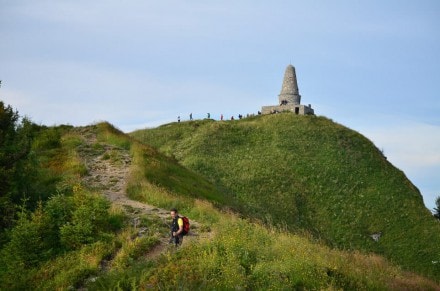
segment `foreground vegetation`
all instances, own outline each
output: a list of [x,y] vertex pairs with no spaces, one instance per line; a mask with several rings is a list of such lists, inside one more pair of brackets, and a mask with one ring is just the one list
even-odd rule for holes
[[[12,167],[7,171],[4,163],[0,165],[9,185],[2,188],[2,212],[6,209],[10,215],[1,231],[0,258],[0,290],[22,290],[26,289],[59,290],[86,288],[90,290],[201,289],[218,290],[229,289],[387,289],[436,290],[440,287],[433,281],[406,271],[399,266],[378,255],[353,250],[347,251],[331,248],[322,241],[304,231],[293,231],[286,225],[273,223],[242,212],[236,196],[230,187],[211,183],[199,173],[183,167],[175,157],[163,155],[148,145],[136,142],[106,122],[79,129],[70,126],[44,127],[31,124],[17,126],[15,121],[14,131],[27,130],[16,134],[16,139],[10,139],[10,145],[26,140],[29,144],[28,152],[15,160]],[[131,198],[166,209],[176,207],[193,221],[192,236],[185,237],[183,248],[165,247],[162,242],[168,237],[167,220],[153,214],[145,215],[137,209],[116,207],[104,199],[100,189],[94,188],[84,182],[89,173],[87,166],[78,153],[85,143],[84,135],[95,133],[98,139],[90,146],[90,150],[100,152],[108,144],[130,152],[132,159],[127,191]],[[152,254],[158,246],[162,248],[160,257]],[[7,151],[1,147],[3,158]],[[13,152],[14,146],[10,146],[8,152]],[[20,188],[13,185],[27,185]]]
[[313,243],[307,238],[264,227],[236,217],[219,213],[208,205],[198,203],[191,210],[199,209],[214,222],[211,232],[211,239],[201,239],[196,242],[185,241],[184,246],[176,252],[171,251],[165,254],[156,262],[141,262],[126,270],[121,270],[107,273],[88,287],[92,290],[107,290],[113,288],[139,289],[226,290],[236,289],[265,290],[325,289],[332,290],[364,290],[379,289],[400,290],[404,289],[417,290],[436,290],[439,286],[422,277],[402,271],[399,267],[393,266],[383,258],[376,255],[367,255],[356,252],[347,252],[332,250],[321,244]]
[[[47,290],[80,288],[109,268],[116,270],[129,268],[137,258],[141,258],[159,242],[160,238],[168,234],[162,220],[153,216],[141,216],[137,225],[133,226],[130,219],[130,210],[115,207],[98,192],[84,183],[82,178],[88,175],[87,168],[77,151],[84,143],[84,137],[72,126],[47,127],[35,125],[26,120],[19,124],[18,113],[0,103],[1,135],[0,170],[3,180],[0,196],[1,200],[2,226],[0,233],[0,290],[19,290],[40,289]],[[97,133],[98,139],[93,148],[97,151],[102,150],[102,144],[111,144],[122,147],[130,147],[130,139],[108,124],[103,123],[89,128]],[[139,237],[139,229],[148,225],[148,229]]]

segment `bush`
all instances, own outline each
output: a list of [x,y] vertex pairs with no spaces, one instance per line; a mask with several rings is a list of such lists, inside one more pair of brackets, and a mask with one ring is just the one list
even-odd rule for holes
[[36,266],[45,256],[44,240],[43,236],[44,230],[46,226],[41,219],[37,219],[35,214],[32,218],[28,218],[26,213],[21,213],[17,224],[11,232],[11,239],[3,250],[2,254],[6,259],[6,264],[11,267],[22,266],[25,268]]
[[3,231],[13,225],[14,215],[16,210],[14,204],[19,204],[23,194],[17,187],[21,184],[20,177],[23,176],[22,169],[25,168],[21,165],[26,162],[30,151],[30,146],[34,135],[37,130],[37,126],[33,124],[25,117],[19,123],[20,117],[18,112],[13,110],[11,106],[7,106],[0,100],[0,192],[0,245],[4,242],[4,235]]
[[436,198],[436,208],[434,208],[434,217],[440,220],[440,196]]
[[72,220],[60,227],[60,238],[63,245],[69,249],[75,249],[84,244],[95,242],[104,235],[107,231],[111,229],[109,222],[109,214],[110,202],[104,198],[93,194],[85,193],[83,189],[78,188],[74,194],[73,200],[75,207],[74,211],[72,213]]
[[[42,283],[33,281],[38,279],[33,276],[43,264],[48,264],[62,253],[68,254],[72,251],[87,250],[87,245],[104,244],[112,240],[114,236],[111,232],[120,228],[124,217],[120,211],[109,212],[110,203],[104,198],[87,192],[79,187],[74,187],[73,196],[68,196],[60,194],[50,198],[44,208],[42,202],[33,213],[29,213],[23,206],[15,227],[11,229],[8,242],[0,252],[0,289],[20,289]],[[79,279],[69,278],[68,282],[81,280],[89,274],[96,272],[96,261],[92,270],[87,265],[75,266],[64,266],[65,270],[59,270],[60,274],[71,269]],[[80,253],[85,259],[89,259],[88,254]],[[108,255],[108,252],[98,256]],[[63,282],[68,278],[62,278]],[[55,281],[49,284],[57,284]]]

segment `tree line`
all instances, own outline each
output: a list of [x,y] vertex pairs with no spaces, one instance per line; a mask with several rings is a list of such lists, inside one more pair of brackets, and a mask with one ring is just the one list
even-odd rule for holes
[[27,289],[33,285],[35,272],[42,264],[62,254],[77,250],[86,245],[101,241],[107,241],[113,237],[116,231],[122,227],[124,218],[119,215],[113,215],[110,211],[110,202],[85,187],[81,184],[79,171],[71,168],[69,153],[76,145],[67,146],[61,137],[73,126],[46,127],[34,124],[27,118],[21,118],[16,110],[0,101],[0,289]]

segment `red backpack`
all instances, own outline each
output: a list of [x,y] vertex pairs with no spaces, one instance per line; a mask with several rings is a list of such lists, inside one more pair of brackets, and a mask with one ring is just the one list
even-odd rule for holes
[[190,227],[190,223],[188,218],[184,216],[179,217],[182,219],[183,223],[183,228],[182,235],[187,235],[189,233]]

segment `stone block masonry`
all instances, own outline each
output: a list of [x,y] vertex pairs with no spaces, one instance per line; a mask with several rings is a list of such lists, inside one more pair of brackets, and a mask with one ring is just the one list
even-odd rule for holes
[[314,114],[314,111],[311,107],[311,105],[308,106],[300,104],[301,100],[301,96],[299,93],[295,69],[290,63],[286,68],[282,85],[281,91],[278,97],[279,101],[279,105],[263,106],[261,112],[263,114],[270,114],[284,112],[288,111],[296,114],[303,115]]

